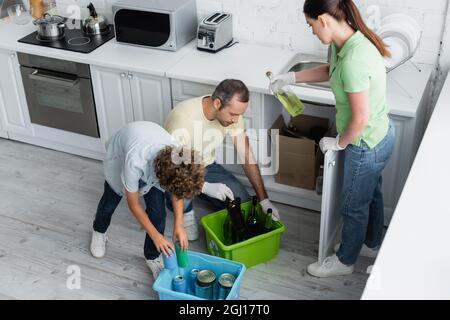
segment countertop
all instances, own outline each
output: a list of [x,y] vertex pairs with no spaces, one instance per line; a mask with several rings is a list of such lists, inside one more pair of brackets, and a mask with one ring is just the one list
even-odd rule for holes
[[63,59],[76,62],[112,68],[122,69],[135,72],[140,72],[158,76],[165,76],[167,70],[182,58],[186,54],[190,52],[190,48],[195,45],[193,42],[175,52],[143,48],[135,46],[119,44],[113,39],[87,54],[58,49],[49,48],[41,46],[21,43],[16,41],[36,30],[37,29],[31,22],[26,25],[17,25],[8,21],[6,22],[0,22],[0,49],[4,49],[31,54],[41,55],[58,59]]
[[448,145],[450,114],[450,77],[447,78],[438,100],[400,198],[362,297],[364,299],[450,299],[450,234],[449,230],[450,222],[450,208],[449,195],[450,167],[444,164],[438,165],[438,161],[445,161],[450,158],[450,149]]
[[[265,73],[269,70],[276,74],[285,70],[287,65],[293,60],[297,53],[293,51],[242,43],[238,43],[231,47],[214,54],[198,51],[194,40],[176,52],[172,52],[120,44],[113,39],[90,53],[86,54],[20,43],[16,41],[37,29],[31,22],[26,25],[18,25],[7,21],[0,23],[0,49],[15,51],[46,56],[94,65],[131,71],[214,85],[226,78],[235,78],[244,81],[251,91],[268,94],[268,80]],[[415,117],[422,96],[432,71],[432,66],[426,65],[420,65],[421,73],[412,64],[407,63],[388,74],[387,93],[387,98],[392,114],[410,117]],[[334,105],[335,101],[331,91],[294,86],[293,90],[304,100]]]

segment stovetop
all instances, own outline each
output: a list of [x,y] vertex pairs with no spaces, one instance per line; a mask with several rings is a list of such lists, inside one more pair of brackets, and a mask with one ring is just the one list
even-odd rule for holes
[[114,37],[114,26],[109,24],[109,30],[103,34],[90,36],[85,34],[83,29],[77,28],[65,28],[65,35],[62,39],[40,40],[37,31],[34,32],[18,40],[18,42],[54,48],[77,52],[84,53],[89,53],[102,45]]

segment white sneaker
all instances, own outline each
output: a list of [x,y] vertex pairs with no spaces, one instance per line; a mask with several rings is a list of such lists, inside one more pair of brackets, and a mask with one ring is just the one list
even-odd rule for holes
[[354,269],[353,265],[348,266],[340,262],[336,255],[333,255],[326,258],[321,265],[317,262],[308,265],[307,270],[308,273],[316,277],[328,277],[346,275],[353,273]]
[[[367,245],[363,244],[363,246],[360,252],[360,255],[366,257],[372,258],[376,258],[379,250],[379,247],[373,248],[369,248]],[[339,243],[335,245],[334,250],[335,253],[339,250],[340,244],[341,243]]]
[[106,250],[106,243],[108,239],[106,233],[101,233],[94,230],[92,233],[92,235],[90,247],[91,253],[94,257],[98,258],[102,258],[105,254]]
[[156,280],[159,275],[160,271],[164,268],[163,260],[161,254],[160,256],[153,260],[147,260],[146,258],[146,263],[150,270],[151,270],[154,280]]
[[194,213],[194,210],[191,210],[183,215],[184,222],[184,226],[187,234],[188,240],[191,241],[197,240],[199,236],[198,232],[198,228]]

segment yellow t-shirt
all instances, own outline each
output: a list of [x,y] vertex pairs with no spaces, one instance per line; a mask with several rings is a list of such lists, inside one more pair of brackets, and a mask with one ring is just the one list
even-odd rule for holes
[[226,135],[236,136],[245,131],[244,130],[243,116],[240,116],[238,122],[227,127],[222,126],[218,120],[208,120],[205,116],[203,111],[202,102],[203,98],[210,95],[205,95],[178,103],[169,114],[165,124],[165,129],[181,144],[197,151],[201,154],[203,163],[206,166],[212,164],[216,159],[215,151],[217,147],[221,146]]

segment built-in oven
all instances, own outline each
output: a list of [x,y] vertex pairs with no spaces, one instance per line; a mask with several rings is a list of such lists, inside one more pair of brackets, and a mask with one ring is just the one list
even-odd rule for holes
[[18,53],[22,77],[31,120],[32,123],[94,137],[99,137],[99,133],[93,93],[90,76],[89,65],[85,64],[40,56],[21,53]]

